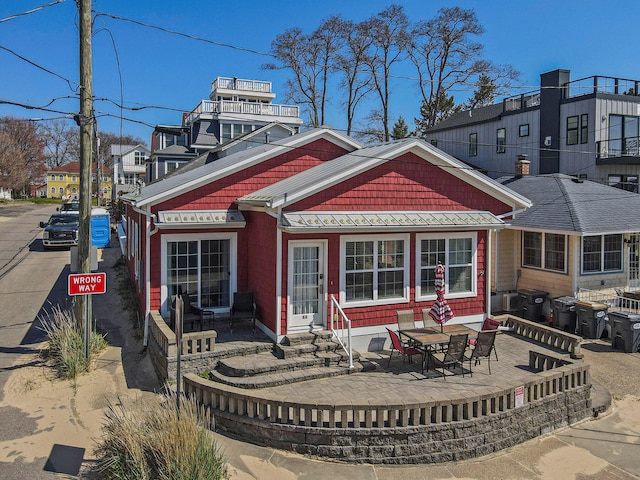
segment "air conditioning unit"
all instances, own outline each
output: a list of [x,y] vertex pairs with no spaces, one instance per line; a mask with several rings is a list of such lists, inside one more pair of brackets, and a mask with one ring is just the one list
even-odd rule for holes
[[519,294],[516,292],[512,292],[508,293],[503,293],[503,311],[510,312],[518,310],[519,300]]

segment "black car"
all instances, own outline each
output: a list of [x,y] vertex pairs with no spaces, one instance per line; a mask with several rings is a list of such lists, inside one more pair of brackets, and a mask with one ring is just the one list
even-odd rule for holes
[[40,227],[44,228],[43,237],[43,245],[45,250],[54,247],[68,247],[77,245],[79,222],[79,214],[67,213],[63,214],[53,214],[47,222],[40,222]]

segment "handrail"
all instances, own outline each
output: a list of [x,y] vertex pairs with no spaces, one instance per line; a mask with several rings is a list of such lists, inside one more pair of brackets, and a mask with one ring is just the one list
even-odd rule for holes
[[608,311],[619,311],[633,313],[640,313],[640,298],[637,294],[630,292],[622,292],[622,296],[616,293],[605,291],[591,290],[583,288],[580,288],[577,294],[577,299],[580,301],[585,301],[601,303],[609,306]]
[[[332,334],[337,340],[347,354],[349,359],[349,369],[354,369],[353,362],[352,346],[351,335],[351,323],[350,321],[340,306],[334,295],[331,295],[331,322],[330,327]],[[347,336],[347,344],[345,347],[344,338],[345,323],[346,324]],[[339,321],[338,316],[334,309],[340,314]],[[336,324],[334,328],[334,323]]]

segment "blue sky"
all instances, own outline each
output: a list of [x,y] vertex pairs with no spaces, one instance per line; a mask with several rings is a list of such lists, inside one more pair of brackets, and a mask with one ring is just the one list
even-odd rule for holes
[[[188,112],[209,95],[212,82],[218,75],[272,81],[277,103],[285,103],[284,86],[288,73],[262,70],[261,66],[271,60],[268,56],[243,50],[268,53],[273,39],[288,28],[299,27],[308,33],[316,28],[322,19],[334,14],[359,22],[384,9],[393,2],[374,0],[275,1],[247,0],[236,2],[209,0],[93,0],[93,10],[131,19],[239,48],[232,48],[194,40],[102,16],[95,20],[93,46],[93,90],[96,100],[99,130],[138,136],[148,143],[153,125],[181,123],[181,111]],[[457,6],[475,11],[485,33],[479,40],[485,47],[485,57],[497,64],[510,64],[521,73],[521,87],[512,93],[531,91],[538,87],[540,73],[559,68],[570,69],[572,80],[597,75],[640,79],[640,64],[635,55],[640,16],[636,0],[595,1],[591,0],[496,0],[458,1],[409,0],[395,2],[403,5],[411,20],[434,18],[439,8]],[[23,118],[52,118],[58,114],[9,105],[4,102],[41,106],[67,113],[79,111],[79,101],[74,97],[79,81],[79,56],[76,3],[70,0],[10,19],[14,15],[50,3],[55,0],[1,0],[0,5],[0,116],[10,115]],[[401,114],[411,126],[419,108],[418,93],[410,81],[397,78],[393,80],[390,113],[394,120]],[[335,94],[330,105],[329,123],[338,130],[346,127],[338,98]],[[120,109],[110,102],[120,103],[121,95],[127,107],[165,107],[122,112],[124,117],[137,121],[119,120]],[[7,49],[66,79],[47,73],[11,53]],[[458,101],[466,100],[471,92],[459,92]],[[399,75],[415,76],[411,70],[395,72]]]

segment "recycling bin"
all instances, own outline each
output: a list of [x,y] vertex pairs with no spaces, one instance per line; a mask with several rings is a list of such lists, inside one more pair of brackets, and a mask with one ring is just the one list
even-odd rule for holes
[[548,292],[532,289],[517,290],[520,298],[520,316],[528,320],[536,322],[540,322],[545,320],[542,312],[543,306],[548,294]]
[[595,339],[601,338],[606,326],[607,318],[608,305],[596,302],[586,301],[576,301],[577,327],[577,333],[584,338]]
[[640,347],[640,314],[629,313],[625,312],[612,312],[608,314],[611,327],[611,333],[612,347],[629,353],[638,351]]
[[553,326],[570,333],[575,333],[577,324],[577,317],[576,308],[577,298],[569,296],[554,298],[552,303],[553,319]]

